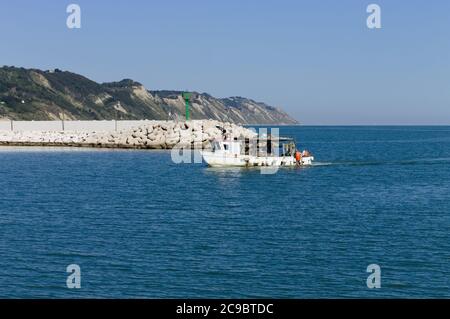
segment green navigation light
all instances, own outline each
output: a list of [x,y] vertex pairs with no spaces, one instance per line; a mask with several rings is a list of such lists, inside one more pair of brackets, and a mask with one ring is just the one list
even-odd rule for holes
[[186,121],[190,120],[189,105],[192,94],[193,93],[188,92],[184,92],[183,91],[182,96],[185,101],[186,119]]

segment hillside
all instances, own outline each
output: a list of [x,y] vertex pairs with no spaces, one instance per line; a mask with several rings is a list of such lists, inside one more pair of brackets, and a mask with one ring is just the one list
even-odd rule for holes
[[[48,71],[11,67],[1,67],[0,72],[0,119],[29,120],[54,120],[63,118],[77,120],[126,119],[147,119],[164,120],[176,118],[184,119],[184,102],[179,91],[148,91],[141,83],[128,79],[117,82],[106,83],[100,84],[85,77],[71,72],[58,70]],[[208,94],[194,92],[191,102],[191,119],[212,119],[242,124],[295,124],[298,122],[281,110],[243,97],[215,98]]]

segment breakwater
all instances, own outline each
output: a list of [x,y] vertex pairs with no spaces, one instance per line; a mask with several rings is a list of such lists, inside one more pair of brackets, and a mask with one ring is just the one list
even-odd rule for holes
[[[85,126],[89,129],[81,128],[81,122],[77,126],[77,121],[67,121],[61,129],[53,130],[14,130],[14,126],[9,130],[4,129],[0,130],[0,145],[23,146],[61,146],[84,147],[117,148],[160,149],[170,149],[176,146],[199,148],[203,147],[211,141],[225,136],[229,138],[240,137],[252,137],[256,134],[248,129],[235,124],[213,120],[194,120],[185,122],[165,121],[139,121],[127,128],[118,130],[116,121],[113,127],[96,130],[95,125]],[[30,122],[29,127],[37,126],[38,122]],[[58,128],[59,124],[55,122],[54,126]]]

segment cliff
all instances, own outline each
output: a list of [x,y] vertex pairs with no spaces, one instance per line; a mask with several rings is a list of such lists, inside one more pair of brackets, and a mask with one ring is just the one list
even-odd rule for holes
[[[0,119],[27,120],[54,120],[58,119],[79,120],[109,120],[113,119],[132,120],[148,119],[153,120],[184,119],[184,102],[179,91],[150,91],[138,82],[128,79],[117,82],[105,83],[98,83],[78,74],[59,70],[46,71],[13,67],[1,67],[0,72]],[[191,103],[191,119],[209,119],[232,122],[239,124],[294,124],[298,122],[280,109],[242,97],[217,98],[205,93],[193,92]]]

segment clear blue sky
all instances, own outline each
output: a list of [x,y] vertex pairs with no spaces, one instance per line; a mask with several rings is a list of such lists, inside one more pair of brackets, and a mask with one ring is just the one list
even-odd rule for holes
[[[450,124],[450,1],[441,0],[373,1],[352,0],[290,1],[278,0],[176,1],[100,0],[44,1],[2,0],[0,4],[0,23],[1,33],[0,64],[47,69],[56,67],[82,74],[96,81],[103,82],[131,78],[142,83],[149,89],[188,89],[223,97],[240,95],[281,107],[304,124]],[[72,31],[66,27],[66,6],[71,3],[80,4],[82,11],[82,29]],[[366,27],[366,6],[371,3],[380,4],[382,11],[382,30],[371,30]]]

